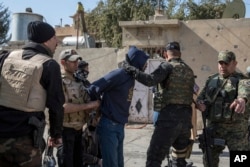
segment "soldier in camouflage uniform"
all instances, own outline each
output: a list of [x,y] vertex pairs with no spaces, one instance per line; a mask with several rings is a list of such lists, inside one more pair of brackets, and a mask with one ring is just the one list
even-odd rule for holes
[[[249,115],[248,122],[248,135],[249,147],[249,151],[250,149],[250,117]],[[246,69],[246,75],[248,78],[249,80],[250,78],[250,67],[249,65]],[[246,106],[246,110],[248,110],[245,112],[250,112],[250,103],[248,102]],[[250,92],[250,87],[248,86],[247,92]]]
[[90,99],[86,91],[82,81],[77,80],[74,76],[74,72],[77,70],[78,62],[81,58],[74,49],[65,49],[60,54],[60,58],[62,67],[62,76],[64,93],[65,99],[64,110],[63,133],[62,132],[63,140],[63,164],[59,164],[60,166],[67,167],[80,167],[83,165],[82,156],[82,129],[83,125],[87,122],[88,116],[91,111],[99,106],[99,100],[94,101],[90,101]]
[[[249,89],[250,83],[243,74],[235,71],[237,63],[236,58],[234,53],[230,51],[221,51],[218,56],[218,69],[219,73],[209,76],[207,80],[203,89],[199,95],[197,99],[197,107],[201,112],[207,111],[207,128],[211,129],[213,138],[224,139],[227,146],[230,151],[247,151],[249,147],[248,146],[247,134],[249,111],[245,110],[246,104],[249,100]],[[211,162],[210,163],[212,167],[218,167],[219,163],[219,156],[222,152],[225,146],[221,145],[214,145],[211,149]],[[208,165],[206,154],[205,150],[203,157],[203,163],[205,167],[209,166]]]
[[162,62],[155,71],[154,70],[151,74],[147,74],[137,70],[130,66],[124,65],[124,68],[128,71],[134,76],[136,80],[147,86],[152,86],[156,85],[160,83],[162,90],[162,107],[156,123],[154,132],[151,139],[149,147],[147,151],[147,156],[146,167],[160,167],[162,162],[167,154],[169,154],[170,147],[172,146],[172,150],[171,154],[172,160],[172,167],[181,167],[192,166],[192,164],[188,164],[185,159],[190,145],[190,140],[192,124],[192,108],[191,106],[193,98],[193,89],[195,81],[193,80],[195,79],[193,71],[181,58],[180,46],[178,42],[171,42],[165,47],[164,56],[167,62]]

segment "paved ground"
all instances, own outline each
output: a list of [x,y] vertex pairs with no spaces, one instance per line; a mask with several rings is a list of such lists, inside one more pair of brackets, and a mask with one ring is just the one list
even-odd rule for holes
[[[125,166],[126,167],[145,167],[146,155],[146,151],[148,147],[151,137],[154,128],[152,124],[147,124],[143,125],[139,124],[136,124],[132,125],[127,125],[125,131],[126,136],[125,137],[124,146]],[[202,160],[202,153],[200,149],[198,148],[198,144],[196,141],[194,144],[192,153],[190,159],[187,161],[191,161],[194,163],[194,167],[203,167]],[[220,159],[220,167],[229,167],[229,153],[227,149],[225,149]],[[167,164],[167,160],[164,160],[162,167],[163,167]]]
[[[145,167],[146,157],[146,151],[148,147],[154,128],[155,127],[151,124],[128,124],[125,129],[124,151],[125,163],[125,167]],[[198,144],[196,141],[193,146],[193,150],[190,159],[187,161],[191,161],[194,163],[193,167],[203,167],[202,160],[202,153],[200,149],[198,148]],[[229,153],[227,149],[226,149],[221,156],[220,161],[220,167],[229,167]],[[164,160],[162,167],[165,167],[167,164],[167,160]],[[56,155],[56,152],[54,152],[54,155]],[[56,149],[53,150],[56,151]]]

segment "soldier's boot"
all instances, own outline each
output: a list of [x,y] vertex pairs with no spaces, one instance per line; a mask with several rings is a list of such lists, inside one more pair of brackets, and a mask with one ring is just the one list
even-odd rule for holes
[[193,162],[187,162],[186,167],[192,167],[193,166]]
[[172,161],[171,165],[173,165],[170,167],[192,167],[193,163],[194,162],[186,162],[185,158],[173,158]]

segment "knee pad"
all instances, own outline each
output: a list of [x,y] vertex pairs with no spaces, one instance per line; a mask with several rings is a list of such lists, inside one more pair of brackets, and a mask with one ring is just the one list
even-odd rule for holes
[[181,158],[185,159],[186,158],[187,150],[188,152],[188,147],[185,148],[180,150],[181,149],[176,150],[178,149],[172,148],[171,155],[173,158],[177,159]]

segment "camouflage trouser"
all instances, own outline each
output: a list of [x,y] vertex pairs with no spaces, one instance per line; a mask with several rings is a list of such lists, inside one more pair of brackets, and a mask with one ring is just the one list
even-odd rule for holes
[[33,146],[33,142],[32,137],[28,136],[22,136],[24,137],[12,138],[0,138],[0,167],[41,167],[42,157],[42,153],[39,148],[34,148]]
[[[250,151],[249,149],[248,134],[247,130],[247,126],[242,120],[242,124],[221,124],[209,125],[213,127],[214,127],[214,138],[217,138],[224,139],[229,150],[230,151]],[[218,167],[219,165],[219,157],[222,152],[225,148],[224,146],[213,146],[213,148],[211,148],[211,166],[214,167]],[[208,165],[206,159],[206,151],[203,156],[203,161],[204,167],[207,167]]]

